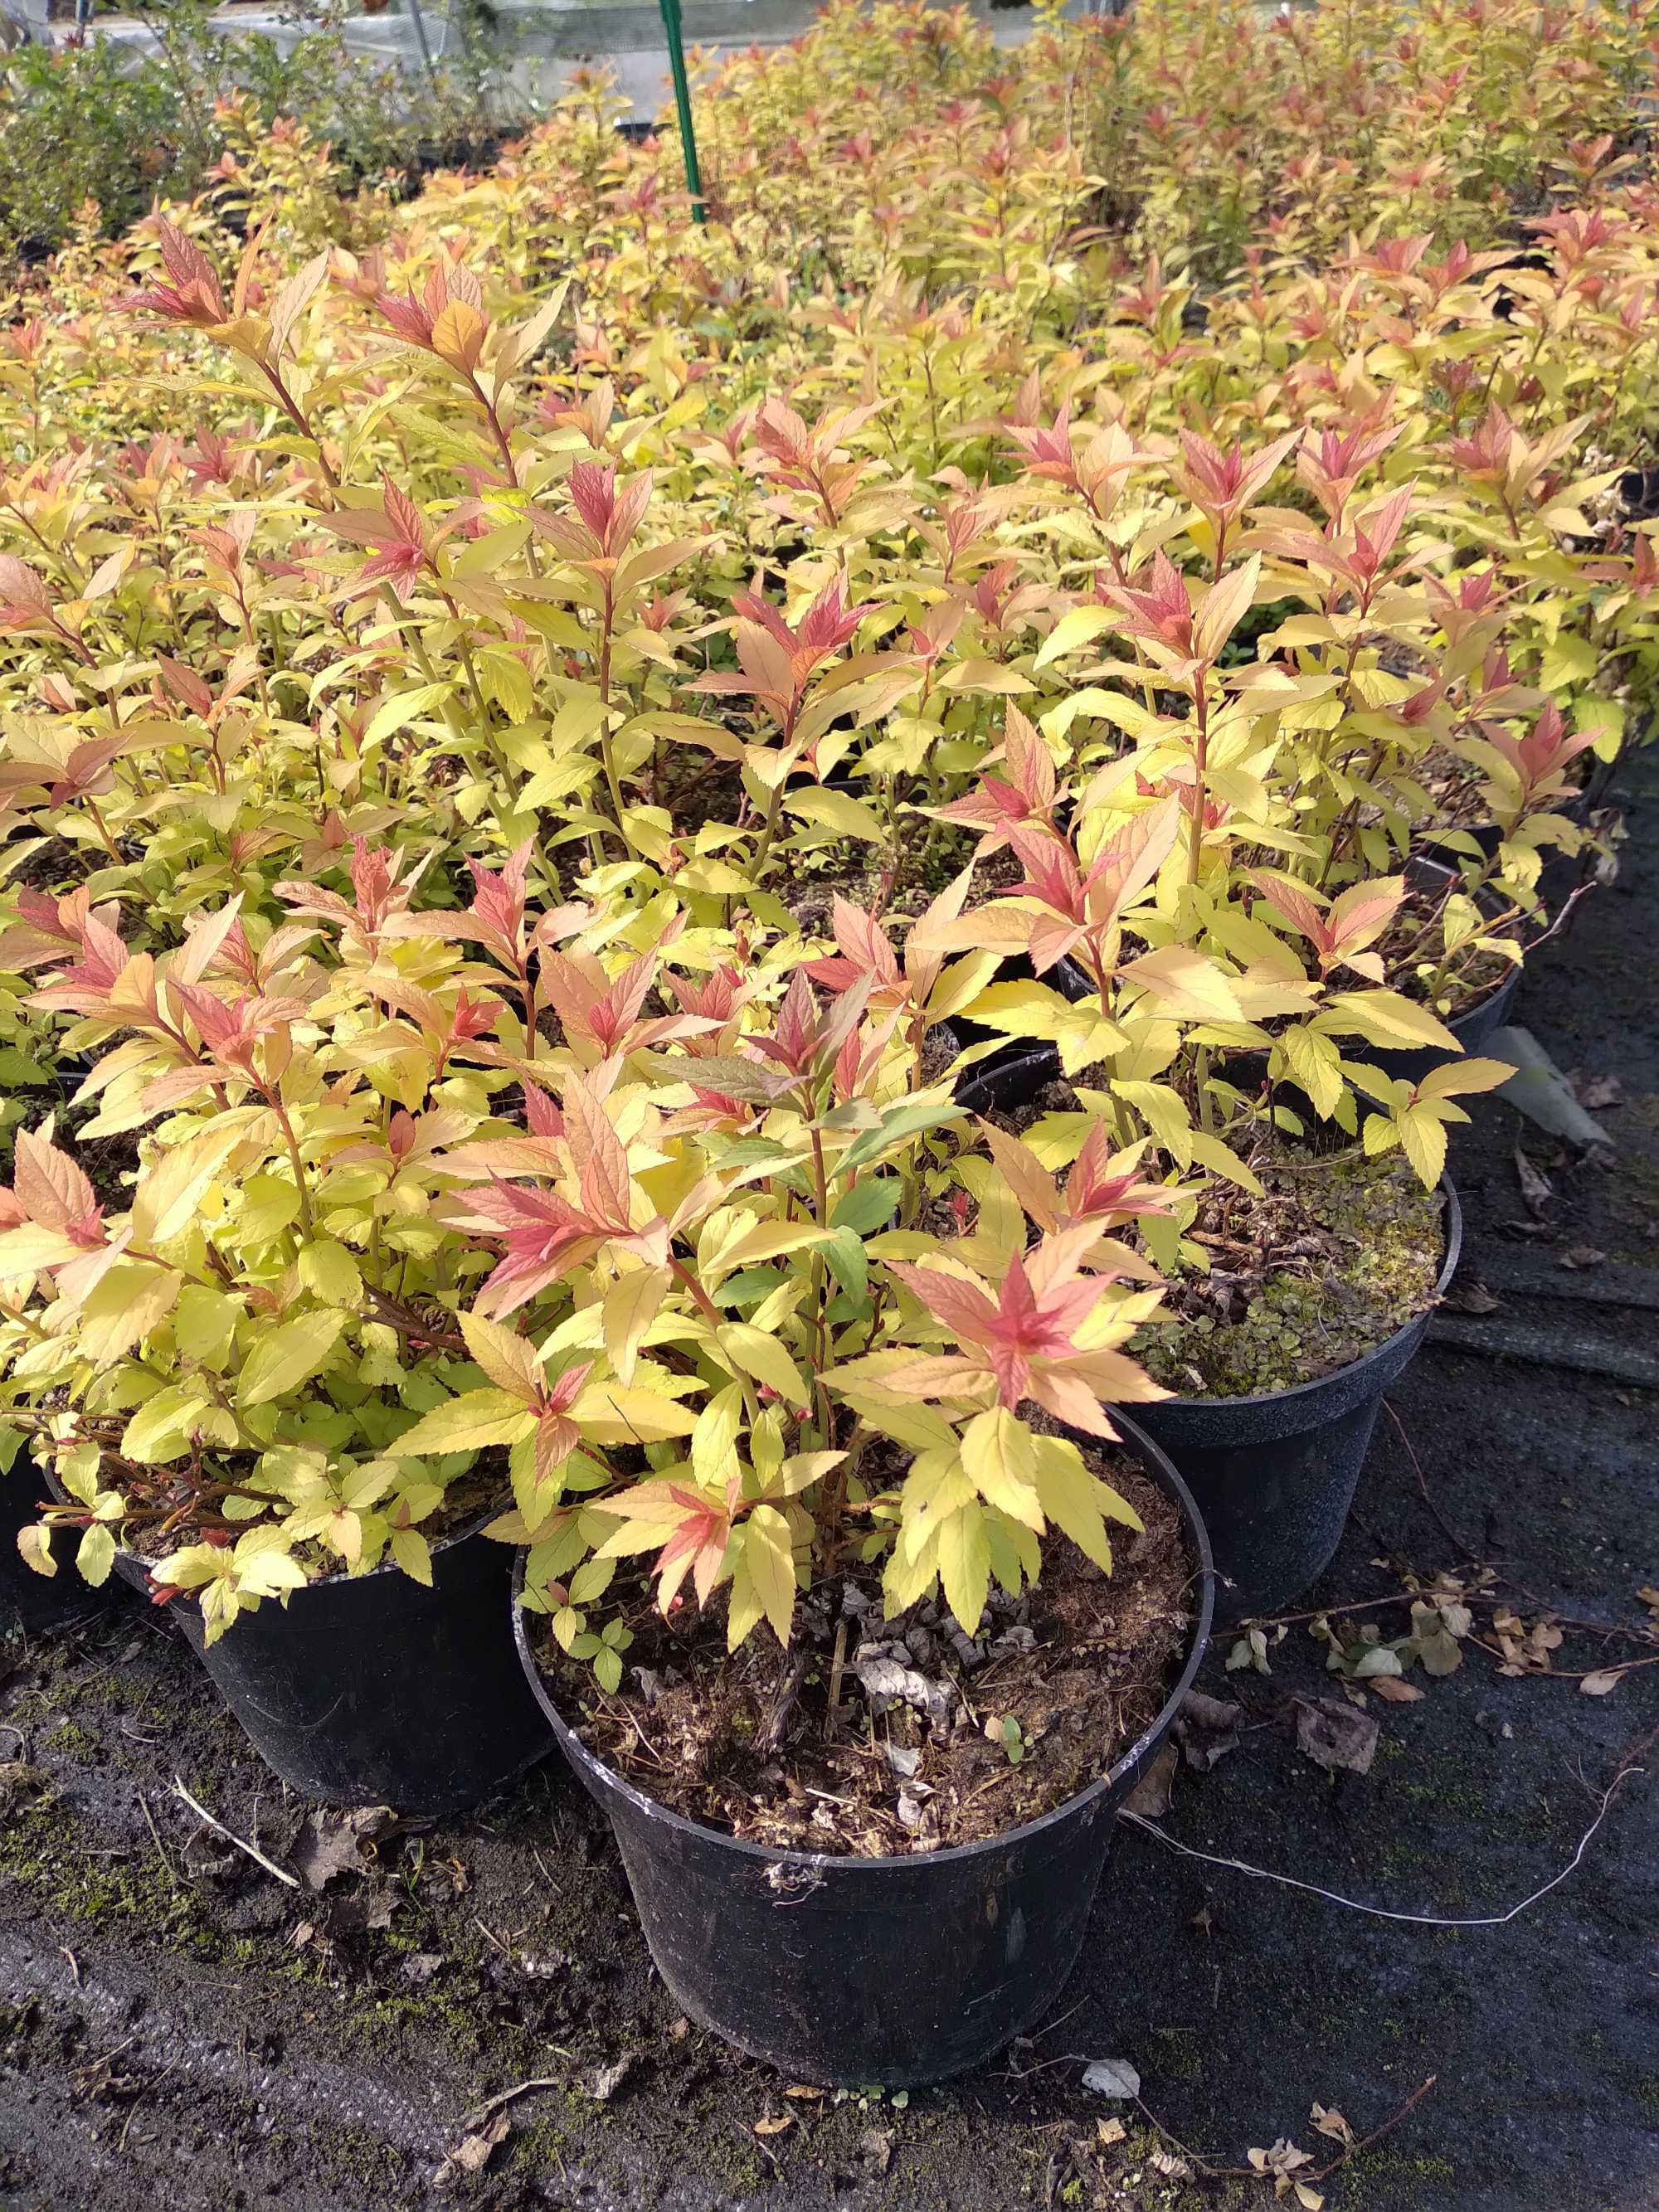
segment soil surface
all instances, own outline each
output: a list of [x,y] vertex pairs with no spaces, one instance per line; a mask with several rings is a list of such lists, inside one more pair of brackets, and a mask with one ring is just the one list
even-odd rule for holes
[[[853,1571],[799,1602],[790,1661],[781,1673],[775,1641],[758,1633],[728,1657],[726,1608],[717,1603],[682,1629],[645,1599],[628,1616],[633,1637],[622,1690],[606,1697],[585,1664],[566,1658],[541,1622],[532,1640],[562,1712],[598,1756],[645,1794],[684,1815],[772,1848],[882,1856],[958,1845],[995,1835],[1060,1807],[1104,1774],[1158,1718],[1190,1647],[1195,1559],[1189,1558],[1176,1502],[1127,1457],[1093,1452],[1089,1463],[1142,1525],[1112,1525],[1109,1577],[1055,1531],[1046,1540],[1040,1584],[1013,1597],[996,1585],[972,1635],[933,1601],[884,1620],[878,1570]],[[902,1479],[866,1461],[862,1472],[884,1489]]]
[[[0,1755],[0,2208],[16,2212],[166,2203],[172,2212],[362,2212],[453,2204],[605,2212],[1006,2212],[1021,2206],[1266,2212],[1275,2198],[1249,2156],[1297,2146],[1330,2212],[1653,2212],[1659,2204],[1659,2053],[1651,1944],[1659,1901],[1652,1817],[1659,1650],[1644,1591],[1659,1585],[1654,1501],[1659,1454],[1659,757],[1644,756],[1619,781],[1641,799],[1620,873],[1527,969],[1517,1016],[1579,1082],[1613,1148],[1580,1156],[1492,1098],[1453,1145],[1469,1227],[1460,1283],[1380,1423],[1344,1546],[1298,1613],[1322,1605],[1355,1657],[1364,1625],[1390,1644],[1413,1634],[1405,1578],[1450,1575],[1469,1606],[1455,1672],[1410,1657],[1401,1702],[1354,1681],[1352,1703],[1305,1619],[1262,1631],[1263,1674],[1214,1647],[1200,1686],[1242,1710],[1228,1726],[1195,1717],[1157,1832],[1122,1824],[1074,1978],[1035,2036],[965,2081],[898,2099],[787,2096],[787,2085],[687,2024],[651,1970],[605,1826],[555,1759],[464,1821],[354,1832],[285,1795],[223,1713],[168,1619],[125,1596],[80,1627],[3,1645]],[[323,1887],[291,1888],[211,1832],[173,1791],[174,1777],[238,1836]],[[1130,2061],[1145,2104],[1111,2102],[1084,2081],[1093,2059]],[[1403,2119],[1354,2157],[1311,2124],[1316,2103],[1368,2138],[1417,2096]],[[1504,1925],[1470,1927],[1367,1917],[1334,1898],[1452,1923],[1504,1917],[1571,1867]],[[1307,1890],[1249,1877],[1218,1859],[1294,1876]],[[1444,1668],[1450,1634],[1417,1639]]]
[[1399,1152],[1368,1159],[1353,1146],[1334,1154],[1272,1141],[1264,1133],[1263,1145],[1249,1160],[1263,1189],[1260,1198],[1217,1180],[1206,1189],[1189,1234],[1209,1251],[1209,1273],[1185,1270],[1170,1276],[1158,1319],[1139,1330],[1129,1348],[1157,1381],[1182,1395],[1234,1396],[1297,1385],[1319,1378],[1368,1354],[1434,1303],[1445,1249],[1440,1194],[1425,1188]]

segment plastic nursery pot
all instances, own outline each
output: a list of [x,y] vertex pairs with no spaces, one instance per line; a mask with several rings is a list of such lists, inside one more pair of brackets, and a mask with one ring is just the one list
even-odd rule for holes
[[[1181,1397],[1135,1406],[1135,1419],[1176,1464],[1191,1489],[1209,1532],[1217,1578],[1216,1618],[1219,1624],[1270,1614],[1296,1598],[1322,1573],[1340,1544],[1384,1394],[1415,1356],[1427,1329],[1431,1306],[1362,1358],[1314,1382],[1281,1391],[1227,1398]],[[1444,1258],[1436,1288],[1437,1301],[1447,1291],[1459,1260],[1462,1227],[1460,1203],[1449,1182],[1443,1179]]]
[[[305,1798],[340,1805],[385,1804],[406,1814],[449,1814],[473,1804],[547,1753],[546,1730],[520,1670],[502,1606],[510,1585],[512,1553],[482,1533],[481,1521],[432,1546],[433,1587],[422,1586],[389,1562],[356,1578],[334,1573],[240,1616],[208,1648],[199,1607],[188,1595],[173,1601],[173,1614],[258,1753],[283,1781]],[[147,1562],[131,1552],[119,1552],[115,1564],[128,1581],[149,1589]]]
[[74,1564],[79,1537],[67,1529],[53,1535],[52,1549],[58,1570],[55,1577],[38,1574],[25,1563],[16,1547],[21,1530],[40,1518],[31,1482],[15,1475],[0,1480],[0,1619],[9,1613],[16,1615],[26,1633],[42,1632],[94,1615],[110,1603],[113,1592],[88,1584],[77,1574]]
[[[1521,980],[1522,964],[1516,962],[1496,987],[1447,1024],[1464,1056],[1480,1054],[1492,1036],[1506,1024]],[[1433,1070],[1458,1056],[1433,1045],[1419,1048],[1367,1048],[1363,1055],[1367,1063],[1388,1076],[1415,1084]],[[1413,887],[1449,887],[1454,881],[1455,868],[1419,854],[1410,860],[1406,870],[1407,880]]]
[[589,1792],[609,1814],[652,1955],[670,1991],[686,2014],[746,2053],[769,2062],[790,2079],[834,2087],[906,2087],[945,2079],[981,2063],[1040,2019],[1053,2006],[1079,1955],[1119,1806],[1169,1730],[1200,1664],[1212,1620],[1212,1576],[1204,1523],[1187,1487],[1155,1444],[1115,1413],[1127,1443],[1179,1509],[1195,1571],[1194,1612],[1183,1669],[1152,1725],[1103,1778],[1056,1810],[988,1841],[902,1856],[860,1857],[784,1851],[742,1841],[674,1814],[619,1778],[565,1725],[536,1668],[518,1599],[524,1559],[515,1575],[514,1628],[526,1676],[558,1741]]

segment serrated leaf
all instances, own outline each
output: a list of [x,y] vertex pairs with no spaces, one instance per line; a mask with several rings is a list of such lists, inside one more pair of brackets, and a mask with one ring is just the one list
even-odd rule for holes
[[512,1445],[534,1432],[537,1419],[517,1393],[494,1388],[469,1391],[429,1410],[387,1448],[397,1459],[442,1455],[453,1452]]

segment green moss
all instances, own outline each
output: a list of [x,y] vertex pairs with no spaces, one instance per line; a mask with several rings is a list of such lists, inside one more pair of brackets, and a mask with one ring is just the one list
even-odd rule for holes
[[153,1850],[123,1858],[94,1855],[83,1845],[83,1824],[58,1802],[49,1800],[17,1813],[0,1831],[0,1873],[9,1876],[28,1897],[33,1908],[48,1921],[69,1919],[92,1925],[115,1925],[161,1936],[171,1945],[216,1962],[227,1956],[226,1941],[203,1915],[193,1893],[179,1885]]
[[532,2178],[551,2169],[562,2170],[562,2152],[568,2139],[562,2129],[549,2118],[535,2118],[516,2134],[512,2148],[511,2164],[514,2170]]
[[1227,1287],[1194,1272],[1176,1279],[1164,1315],[1139,1332],[1132,1348],[1157,1381],[1183,1394],[1232,1397],[1294,1387],[1347,1366],[1380,1345],[1431,1304],[1445,1248],[1438,1201],[1397,1153],[1370,1160],[1350,1150],[1333,1156],[1302,1152],[1259,1168],[1265,1197],[1256,1201],[1228,1194],[1228,1233],[1247,1247],[1267,1241],[1267,1273],[1254,1272],[1249,1253],[1217,1252],[1238,1279],[1236,1296],[1247,1301],[1242,1314],[1226,1313]]

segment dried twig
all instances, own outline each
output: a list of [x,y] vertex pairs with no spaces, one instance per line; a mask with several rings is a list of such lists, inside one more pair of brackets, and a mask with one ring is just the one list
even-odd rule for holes
[[286,1886],[297,1891],[302,1887],[297,1878],[277,1865],[255,1846],[237,1835],[204,1807],[184,1785],[181,1779],[175,1775],[173,1786],[174,1793],[213,1830]]
[[1390,1401],[1384,1396],[1382,1405],[1393,1424],[1412,1465],[1422,1501],[1446,1539],[1461,1559],[1472,1560],[1477,1556],[1475,1547],[1467,1543],[1449,1525],[1430,1492],[1420,1461],[1401,1416]]
[[[1310,2171],[1298,2169],[1295,2179],[1310,2185],[1322,2183],[1396,2127],[1436,2086],[1437,2076],[1431,2075],[1385,2122],[1362,2139],[1354,2142],[1325,2166]],[[1265,2178],[1261,2170],[1252,2166],[1213,2165],[1179,2140],[1137,2095],[1134,2102],[1154,2130],[1205,2179],[1242,2178],[1258,2180]]]

